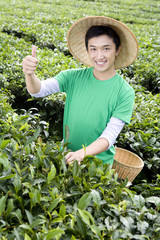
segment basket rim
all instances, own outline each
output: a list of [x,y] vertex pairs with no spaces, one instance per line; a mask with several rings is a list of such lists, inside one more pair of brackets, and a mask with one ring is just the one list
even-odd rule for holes
[[114,161],[115,161],[120,164],[129,168],[138,169],[145,167],[144,166],[144,162],[143,161],[137,154],[133,153],[130,151],[123,148],[117,147],[115,147],[115,151],[117,149],[124,152],[127,152],[133,155],[139,159],[141,163],[141,166],[131,166],[127,164],[124,164],[120,162],[116,159],[114,157]]

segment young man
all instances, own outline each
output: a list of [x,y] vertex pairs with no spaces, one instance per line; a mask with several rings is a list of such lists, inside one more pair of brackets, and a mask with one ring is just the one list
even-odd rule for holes
[[[115,152],[113,145],[118,135],[122,129],[125,123],[129,124],[132,113],[134,101],[134,89],[114,70],[130,65],[136,59],[138,52],[138,46],[137,41],[134,35],[125,25],[120,22],[110,18],[99,16],[85,17],[72,25],[68,33],[67,40],[69,50],[73,56],[85,65],[89,65],[89,68],[75,69],[63,71],[53,78],[48,79],[44,81],[40,81],[33,72],[35,72],[37,63],[35,46],[32,49],[32,56],[27,56],[23,62],[23,69],[25,76],[28,91],[32,96],[41,97],[61,91],[66,93],[66,100],[64,114],[63,132],[65,140],[65,125],[68,125],[70,131],[69,146],[71,150],[66,156],[66,162],[69,163],[77,159],[80,164],[85,155],[97,155],[98,158],[102,159],[104,163],[110,163],[112,166]],[[86,147],[84,151],[83,145]]]

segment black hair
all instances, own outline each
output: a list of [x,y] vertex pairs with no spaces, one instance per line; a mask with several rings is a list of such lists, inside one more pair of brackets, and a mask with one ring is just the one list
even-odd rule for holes
[[116,48],[116,52],[119,48],[121,43],[120,44],[120,39],[118,35],[112,28],[108,26],[101,25],[99,26],[93,26],[89,28],[86,34],[85,39],[85,43],[87,51],[88,51],[88,43],[89,39],[103,35],[108,35],[111,39],[112,37],[114,44],[115,42]]

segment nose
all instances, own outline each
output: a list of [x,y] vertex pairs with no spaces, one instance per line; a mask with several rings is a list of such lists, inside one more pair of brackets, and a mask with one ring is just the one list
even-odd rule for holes
[[98,50],[97,53],[97,57],[99,60],[104,58],[103,51],[102,50]]

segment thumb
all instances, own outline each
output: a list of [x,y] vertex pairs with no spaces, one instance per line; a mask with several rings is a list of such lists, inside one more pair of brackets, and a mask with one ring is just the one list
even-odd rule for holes
[[36,58],[36,46],[34,44],[32,47],[32,57]]

